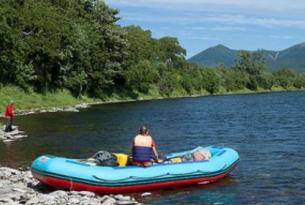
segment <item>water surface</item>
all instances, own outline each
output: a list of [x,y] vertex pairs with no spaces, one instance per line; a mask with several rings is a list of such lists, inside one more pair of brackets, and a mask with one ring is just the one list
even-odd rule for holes
[[122,103],[101,105],[83,110],[79,113],[57,113],[41,114],[17,117],[15,121],[30,137],[5,145],[0,142],[0,164],[5,166],[20,167],[30,166],[31,161],[39,155],[48,153],[62,156],[82,158],[91,156],[98,150],[105,150],[130,153],[131,140],[140,126],[144,124],[149,127],[159,149],[163,153],[190,149],[199,145],[203,146],[212,144],[232,147],[238,151],[241,157],[240,163],[236,170],[228,177],[216,183],[212,184],[180,189],[153,192],[151,197],[145,198],[143,202],[150,204],[280,204],[303,204],[305,200],[305,151],[305,131],[305,92],[284,92],[280,93],[219,96]]

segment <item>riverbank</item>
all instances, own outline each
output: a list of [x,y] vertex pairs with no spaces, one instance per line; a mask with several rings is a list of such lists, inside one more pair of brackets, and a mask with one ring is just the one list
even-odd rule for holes
[[[91,192],[83,191],[78,192],[74,191],[52,190],[52,189],[41,184],[35,179],[33,177],[30,171],[23,171],[5,167],[0,167],[0,204],[15,205],[23,204],[28,205],[38,204],[43,205],[60,205],[64,204],[95,205],[111,205],[113,204],[120,205],[142,204],[138,202],[132,197],[120,195],[97,195]],[[146,195],[144,193],[143,197]]]
[[125,93],[121,95],[115,94],[111,96],[105,97],[103,99],[91,98],[87,96],[83,96],[78,99],[74,97],[66,90],[61,90],[53,93],[41,94],[31,91],[27,93],[19,88],[15,87],[5,87],[0,89],[0,108],[4,108],[7,102],[11,100],[15,101],[15,111],[16,115],[23,115],[39,113],[56,112],[79,112],[80,109],[88,108],[92,105],[101,104],[113,103],[128,102],[150,100],[170,99],[179,98],[194,97],[209,96],[228,95],[243,94],[266,93],[274,92],[295,91],[299,91],[302,89],[297,89],[293,87],[285,89],[281,87],[274,87],[270,90],[259,89],[255,91],[245,89],[229,92],[222,89],[217,93],[211,94],[204,90],[200,92],[189,94],[182,92],[174,92],[169,96],[161,96],[155,89],[151,89],[148,94],[137,93],[137,95],[129,95]]

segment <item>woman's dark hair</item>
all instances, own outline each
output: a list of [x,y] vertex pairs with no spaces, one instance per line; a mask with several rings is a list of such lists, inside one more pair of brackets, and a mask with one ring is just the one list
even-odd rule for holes
[[147,135],[148,133],[148,129],[144,126],[142,126],[139,130],[139,134],[143,135]]

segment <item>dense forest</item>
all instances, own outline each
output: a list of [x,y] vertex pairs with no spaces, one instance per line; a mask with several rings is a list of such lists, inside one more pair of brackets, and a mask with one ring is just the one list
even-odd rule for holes
[[140,94],[166,96],[178,96],[199,94],[232,92],[242,90],[271,90],[276,87],[284,89],[305,87],[305,75],[285,69],[272,73],[266,72],[264,56],[259,52],[250,53],[245,51],[240,52],[238,61],[229,69],[221,66],[213,68],[192,64],[185,60],[186,50],[180,46],[177,38],[168,36],[158,39],[152,37],[152,33],[137,26],[121,26],[117,23],[119,19],[117,10],[109,7],[102,0],[0,0],[0,87],[15,86],[21,88],[26,92],[48,93],[63,89],[69,90],[75,97],[88,96],[102,99],[115,94],[137,97]]

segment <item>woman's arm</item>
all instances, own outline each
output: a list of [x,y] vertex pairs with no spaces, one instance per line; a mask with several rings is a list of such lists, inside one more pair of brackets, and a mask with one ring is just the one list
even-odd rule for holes
[[152,148],[154,155],[156,159],[157,162],[159,159],[158,153],[156,148],[154,145]]
[[159,156],[156,148],[156,144],[153,138],[151,136],[152,144],[152,148],[154,156],[156,159],[157,162],[159,160]]

